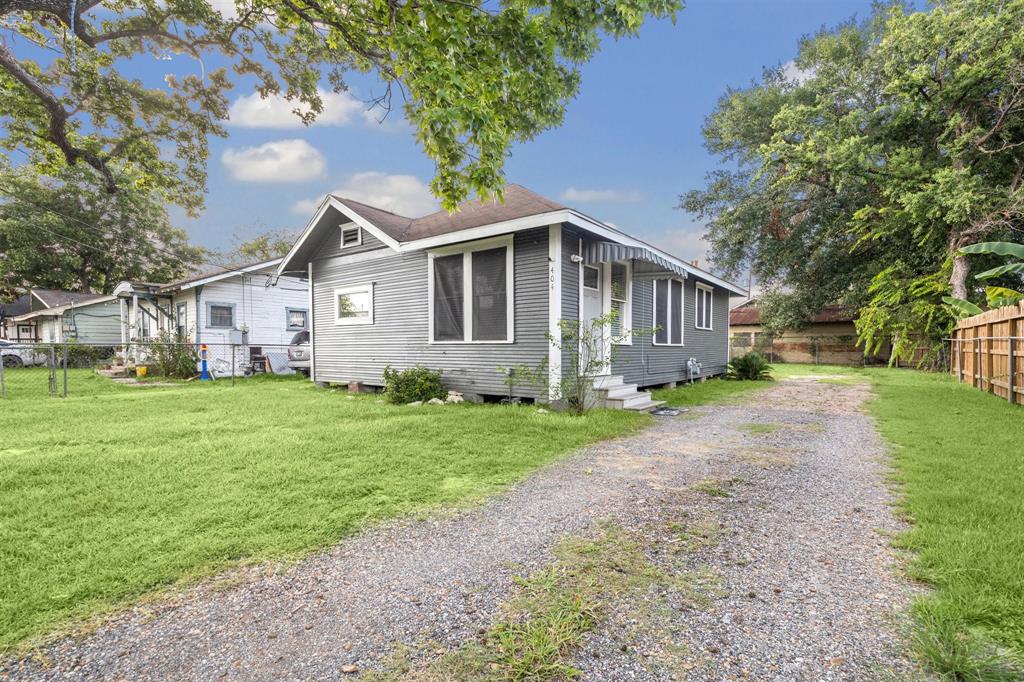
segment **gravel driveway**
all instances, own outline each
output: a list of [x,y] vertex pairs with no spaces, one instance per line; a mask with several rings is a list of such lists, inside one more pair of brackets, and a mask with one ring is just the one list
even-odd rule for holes
[[918,674],[904,656],[897,632],[913,589],[899,578],[886,534],[901,529],[890,511],[882,446],[861,406],[869,391],[863,384],[800,379],[784,381],[738,404],[700,408],[676,418],[659,417],[656,425],[637,435],[598,444],[539,473],[477,508],[427,520],[406,520],[367,531],[330,550],[287,567],[265,565],[239,570],[117,615],[82,637],[53,641],[27,658],[0,663],[0,679],[337,679],[391,665],[396,650],[408,647],[414,667],[472,640],[493,621],[513,589],[513,578],[547,566],[560,537],[590,533],[604,519],[642,536],[655,562],[668,555],[663,548],[678,546],[680,525],[701,523],[708,537],[674,556],[673,570],[700,572],[709,586],[700,605],[675,603],[672,591],[662,592],[653,610],[649,593],[606,603],[605,616],[577,649],[571,662],[588,679],[875,679],[894,673],[899,679]]

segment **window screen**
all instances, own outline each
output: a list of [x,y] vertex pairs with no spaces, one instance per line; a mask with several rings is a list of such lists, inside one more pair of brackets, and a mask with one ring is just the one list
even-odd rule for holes
[[209,326],[214,327],[233,327],[233,307],[226,305],[217,305],[211,304],[209,307]]
[[585,288],[594,289],[599,289],[599,281],[600,271],[598,268],[591,266],[584,266],[583,271],[583,284]]
[[464,339],[463,254],[457,254],[448,256],[434,258],[434,341],[460,341]]
[[654,287],[655,309],[654,322],[657,329],[655,333],[655,343],[662,344],[668,344],[669,333],[668,329],[669,325],[668,309],[669,285],[668,280],[654,280]]
[[620,336],[626,323],[624,316],[626,312],[626,303],[628,296],[627,286],[628,286],[627,268],[625,264],[615,262],[611,263],[611,289],[610,293],[611,303],[611,309],[614,314],[614,319],[611,324],[611,333],[615,336]]
[[670,280],[671,297],[670,316],[671,323],[670,330],[670,343],[675,344],[682,344],[682,301],[683,285],[681,281],[675,280]]
[[506,247],[472,252],[473,340],[507,340],[507,295],[506,278],[507,272]]

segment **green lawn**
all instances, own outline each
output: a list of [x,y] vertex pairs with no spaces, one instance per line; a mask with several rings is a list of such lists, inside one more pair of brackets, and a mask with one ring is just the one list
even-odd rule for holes
[[897,538],[897,544],[914,552],[909,574],[935,588],[931,594],[914,602],[912,640],[919,656],[939,674],[950,680],[1024,680],[1024,409],[956,382],[950,375],[884,368],[858,368],[776,364],[779,379],[802,374],[825,374],[870,380],[875,396],[868,406],[892,452],[901,496],[900,508],[914,526]]
[[648,423],[651,417],[619,411],[596,411],[585,417],[538,413],[534,408],[491,405],[398,407],[379,403],[376,396],[351,397],[340,391],[316,389],[308,381],[272,377],[165,388],[117,386],[84,370],[72,371],[69,399],[46,398],[46,370],[19,370],[6,373],[11,398],[0,405],[0,610],[0,650],[178,580],[209,574],[232,563],[298,555],[334,542],[368,521],[487,495],[583,444],[625,433]]
[[734,381],[717,378],[712,378],[702,382],[697,382],[693,384],[682,384],[675,388],[669,389],[657,389],[652,392],[654,399],[666,401],[669,406],[682,407],[721,402],[740,395],[763,389],[770,388],[773,384],[767,381]]

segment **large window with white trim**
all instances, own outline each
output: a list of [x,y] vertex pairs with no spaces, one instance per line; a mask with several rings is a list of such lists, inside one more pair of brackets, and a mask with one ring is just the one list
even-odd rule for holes
[[712,330],[713,292],[713,287],[699,283],[695,283],[695,326],[697,329]]
[[429,255],[430,320],[430,342],[435,343],[504,343],[513,341],[513,264],[512,243],[510,238],[500,238],[453,249],[440,250]]
[[684,344],[683,323],[684,289],[682,281],[675,279],[658,279],[653,281],[653,295],[654,310],[653,319],[655,330],[653,341],[654,345],[675,345],[680,346]]

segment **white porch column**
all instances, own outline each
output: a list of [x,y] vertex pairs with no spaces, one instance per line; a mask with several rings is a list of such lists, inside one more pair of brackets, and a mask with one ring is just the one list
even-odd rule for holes
[[[549,332],[552,338],[561,343],[561,334],[560,321],[562,317],[562,228],[561,224],[549,225]],[[560,348],[549,342],[548,368],[549,400],[555,400],[560,398],[560,384],[562,376],[562,360]]]

